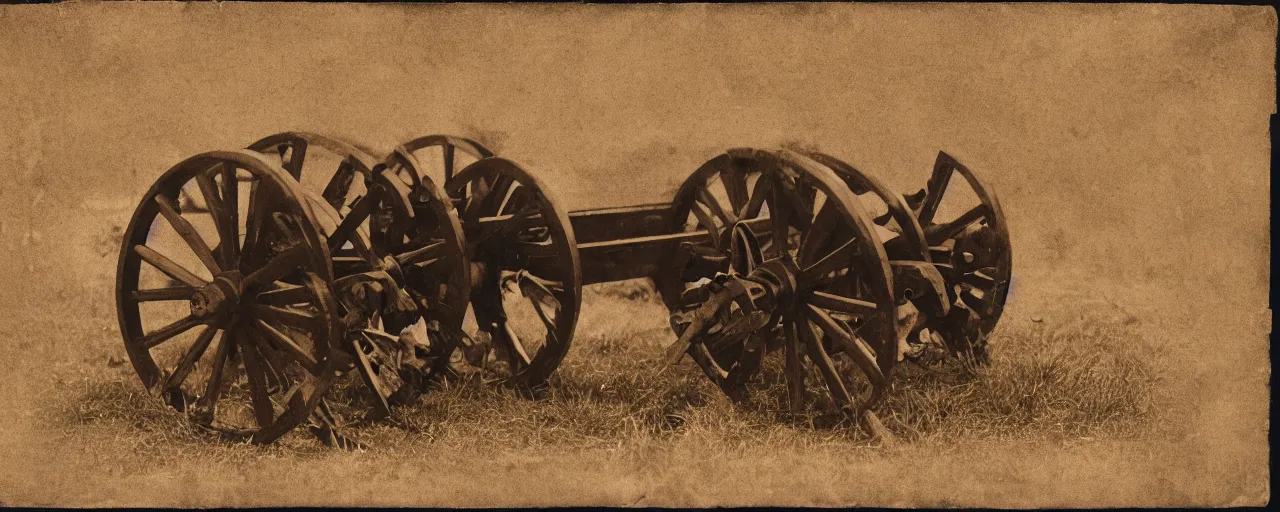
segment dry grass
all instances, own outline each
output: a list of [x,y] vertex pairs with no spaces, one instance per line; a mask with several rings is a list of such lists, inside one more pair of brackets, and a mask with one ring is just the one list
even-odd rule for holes
[[[456,381],[396,411],[390,422],[353,428],[351,432],[378,452],[408,454],[426,448],[477,454],[496,454],[511,450],[539,453],[660,446],[675,437],[694,437],[709,450],[730,450],[747,446],[779,451],[868,445],[865,436],[832,412],[815,373],[809,379],[810,405],[799,414],[789,413],[777,355],[756,384],[751,405],[735,407],[688,362],[667,371],[659,368],[660,354],[672,336],[662,325],[662,308],[643,287],[616,285],[589,289],[575,345],[543,400],[521,399],[509,390],[479,385],[474,379]],[[1156,400],[1162,355],[1124,320],[1063,327],[1015,320],[997,331],[992,365],[978,369],[949,368],[934,373],[903,364],[893,393],[878,413],[892,432],[913,444],[944,445],[960,439],[1041,441],[1132,437],[1150,426]],[[218,440],[187,425],[180,416],[143,392],[127,364],[112,366],[108,357],[85,355],[57,366],[54,385],[45,392],[41,423],[61,433],[63,440],[89,447],[106,436],[131,448],[136,456],[119,463],[142,466],[179,465],[196,454],[203,460],[233,462],[266,456],[305,459],[325,453],[305,432],[295,432],[273,447],[256,448]],[[107,353],[117,353],[107,317],[80,326]]]

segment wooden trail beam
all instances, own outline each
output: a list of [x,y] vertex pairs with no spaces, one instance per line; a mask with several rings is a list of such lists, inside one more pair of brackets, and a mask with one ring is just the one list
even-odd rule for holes
[[[704,241],[708,233],[704,228],[694,231],[651,235],[632,238],[610,239],[579,244],[578,248],[582,264],[584,285],[648,277],[660,271],[671,271],[662,267],[663,258],[679,248],[681,243]],[[767,236],[771,229],[770,218],[764,217],[743,223],[757,236]]]

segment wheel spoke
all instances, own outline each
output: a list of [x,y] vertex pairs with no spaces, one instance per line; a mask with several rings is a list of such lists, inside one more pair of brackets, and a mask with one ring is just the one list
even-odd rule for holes
[[481,201],[482,205],[479,212],[481,216],[499,215],[515,180],[506,175],[500,175],[494,178],[494,182],[485,196]]
[[808,349],[809,358],[819,369],[822,376],[825,381],[833,399],[838,407],[844,407],[852,402],[852,398],[840,377],[833,362],[822,346],[813,330],[813,326],[808,320],[800,322],[797,327],[799,336]]
[[836,272],[850,267],[853,258],[857,251],[855,240],[850,240],[826,256],[802,270],[798,278],[798,283],[811,284],[819,281],[832,272]]
[[372,187],[366,195],[357,200],[339,226],[329,235],[328,244],[330,251],[341,248],[348,241],[355,231],[372,213],[379,201],[381,187]]
[[797,189],[797,183],[782,175],[777,175],[773,188],[787,204],[790,210],[789,220],[799,229],[808,229],[813,215],[813,205]]
[[139,302],[164,301],[189,300],[196,292],[197,288],[186,286],[181,286],[177,287],[173,287],[154,289],[137,290],[133,292],[134,299]]
[[985,204],[981,204],[967,211],[953,221],[947,223],[930,225],[925,230],[925,236],[928,243],[932,245],[938,244],[957,235],[970,225],[985,218],[989,210]]
[[878,306],[873,302],[831,294],[819,291],[814,291],[807,302],[811,305],[828,310],[846,314],[861,318],[868,318],[878,313]]
[[690,354],[694,361],[715,384],[720,385],[724,380],[728,378],[728,372],[719,366],[705,344],[701,343],[697,343],[690,347]]
[[862,370],[873,383],[877,385],[883,384],[885,380],[884,376],[878,364],[874,353],[870,347],[859,338],[854,336],[843,328],[829,315],[824,311],[811,305],[806,308],[805,315],[813,322],[828,336],[840,346]]
[[714,248],[718,251],[720,247],[720,242],[718,234],[719,231],[712,217],[700,204],[695,202],[691,206],[691,211],[700,223],[708,233],[709,240]]
[[210,373],[204,392],[197,401],[196,408],[209,416],[204,420],[211,421],[214,413],[214,407],[221,393],[224,369],[231,353],[231,346],[235,342],[230,330],[234,326],[228,326],[228,330],[224,330],[213,358],[211,362]]
[[482,177],[478,177],[470,182],[471,188],[471,193],[467,204],[462,216],[464,220],[471,220],[478,219],[482,212],[482,207],[484,202],[490,191],[490,185],[486,178]]
[[529,366],[533,362],[531,358],[519,337],[512,329],[509,322],[501,322],[502,328],[499,332],[504,333],[506,341],[515,358],[517,363],[525,367]]
[[143,245],[134,245],[134,252],[145,261],[165,274],[172,278],[182,282],[189,286],[197,288],[203,287],[207,282],[153,249]]
[[274,416],[274,410],[266,386],[264,369],[260,363],[258,349],[255,343],[242,333],[237,338],[249,384],[251,401],[255,419],[260,428],[265,428],[273,422]]
[[187,349],[172,373],[165,380],[160,389],[167,392],[177,391],[193,369],[195,364],[204,354],[218,329],[212,325],[208,325],[198,336],[191,346]]
[[269,343],[314,375],[319,373],[319,365],[315,358],[301,347],[289,336],[273,327],[262,319],[255,319],[255,324],[262,333],[266,335]]
[[747,202],[748,193],[747,180],[747,174],[748,170],[745,165],[741,165],[742,160],[732,159],[728,162],[728,168],[720,173],[721,181],[725,188],[735,218],[742,213]]
[[535,197],[532,193],[530,188],[524,186],[517,182],[515,186],[515,190],[511,192],[508,200],[506,204],[503,208],[503,212],[510,211],[520,211],[531,205],[536,205]]
[[927,184],[927,191],[926,196],[918,211],[917,217],[920,224],[925,225],[931,224],[954,171],[953,167],[946,162],[941,156],[935,164],[934,170]]
[[222,270],[207,244],[190,223],[175,210],[167,197],[158,194],[154,200],[158,204],[161,213],[166,219],[174,230],[179,234],[200,260],[214,275]]
[[215,169],[212,168],[196,176],[196,181],[210,215],[214,223],[220,239],[225,231],[224,224],[226,220],[223,210],[218,192],[218,188],[212,177]]
[[322,192],[322,196],[328,204],[336,210],[340,210],[349,191],[356,174],[354,166],[349,159],[344,159]]
[[559,252],[557,247],[553,241],[545,242],[516,242],[510,245],[512,251],[530,258],[538,258],[543,259],[559,257]]
[[[208,208],[220,240],[219,244],[222,261],[222,267],[229,268],[234,267],[233,249],[229,246],[239,242],[227,243],[231,229],[229,225],[230,217],[222,199],[219,194],[219,187],[213,176],[224,172],[228,165],[224,163],[196,176],[198,186]],[[231,172],[234,173],[234,167],[231,167]]]
[[[248,327],[244,332],[251,337],[256,345],[267,379],[268,392],[279,392],[289,385],[289,377],[280,370],[283,366],[275,350],[257,330]],[[288,402],[289,398],[286,394],[280,402]]]
[[697,201],[707,207],[711,213],[721,220],[724,226],[731,226],[737,219],[733,214],[725,210],[717,198],[716,199],[706,187],[698,189],[696,196]]
[[268,321],[275,324],[281,324],[297,328],[309,333],[317,327],[319,317],[313,314],[295,309],[282,308],[259,304],[255,304],[248,307],[248,311],[255,318],[261,321]]
[[242,251],[247,256],[257,256],[257,251],[262,231],[263,220],[268,214],[266,207],[270,200],[261,196],[267,192],[258,179],[251,183],[250,188],[248,215],[246,222],[246,234]]
[[352,337],[350,350],[355,357],[357,364],[356,366],[367,386],[375,393],[384,412],[388,409],[386,402],[387,397],[391,394],[382,385],[382,381],[378,374],[373,370],[371,362],[368,356],[361,346],[360,339],[364,339],[375,351],[377,348],[373,341],[366,334],[361,333],[359,338]]
[[803,403],[805,395],[805,373],[802,365],[800,343],[798,338],[796,322],[784,322],[785,339],[784,352],[790,408],[797,412]]
[[763,175],[758,178],[751,194],[749,200],[738,216],[743,219],[752,219],[758,216],[762,208],[769,196],[771,191],[770,180]]
[[246,277],[242,282],[242,288],[248,290],[270,282],[276,281],[289,274],[305,262],[308,250],[304,245],[298,244],[283,251],[270,261]]
[[294,285],[281,283],[277,283],[280,287],[276,289],[262,292],[257,295],[254,301],[255,303],[273,306],[288,306],[303,303],[309,303],[312,299],[310,291],[305,286]]
[[282,161],[282,165],[296,180],[300,180],[305,160],[308,147],[308,142],[304,139],[294,139],[287,145],[290,150],[288,162],[286,163]]
[[444,173],[445,183],[452,179],[455,169],[455,147],[451,144],[446,144],[442,146],[443,152]]
[[188,315],[178,320],[159,328],[136,340],[136,344],[143,348],[148,350],[202,323],[202,319],[195,315]]
[[555,333],[556,327],[553,321],[543,310],[539,301],[533,297],[528,297],[537,315],[547,329],[547,338],[543,346],[557,343],[557,338]]
[[418,249],[395,256],[398,264],[402,266],[410,265],[423,262],[444,256],[448,245],[444,240],[432,239],[431,243]]
[[756,374],[759,370],[765,354],[765,342],[763,338],[764,332],[759,332],[751,334],[744,346],[742,354],[737,363],[736,367],[729,372],[729,379],[727,383],[731,388],[745,385],[752,375]]
[[979,271],[975,271],[970,273],[963,275],[961,279],[962,282],[980,289],[989,289],[996,284],[996,280]]
[[237,167],[224,164],[222,175],[222,195],[221,204],[225,218],[224,226],[225,232],[222,233],[221,245],[224,252],[224,259],[227,263],[227,268],[234,268],[239,258],[239,184],[237,178]]
[[841,225],[839,213],[833,201],[827,201],[823,206],[804,234],[799,247],[798,262],[803,265],[810,263],[816,260],[815,256],[828,245],[835,231]]
[[468,244],[474,246],[493,238],[503,239],[529,229],[546,226],[542,214],[536,207],[526,207],[514,214],[478,218],[474,223],[475,228],[467,231],[475,236],[469,235]]
[[771,188],[771,196],[770,211],[773,241],[770,250],[771,256],[779,256],[790,251],[790,218],[792,214],[792,208],[786,203],[787,199],[779,187],[775,186]]
[[975,288],[965,288],[959,295],[961,301],[971,310],[983,316],[987,315],[987,303],[984,292]]

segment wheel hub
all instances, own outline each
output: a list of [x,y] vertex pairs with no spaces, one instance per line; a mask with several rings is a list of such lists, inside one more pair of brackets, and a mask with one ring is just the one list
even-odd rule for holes
[[241,274],[235,271],[222,273],[215,277],[214,281],[200,289],[193,295],[189,302],[192,315],[203,318],[221,315],[235,308],[239,303]]

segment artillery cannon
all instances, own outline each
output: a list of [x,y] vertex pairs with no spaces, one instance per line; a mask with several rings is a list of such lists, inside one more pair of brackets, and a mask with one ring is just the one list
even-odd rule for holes
[[[293,132],[269,136],[243,150],[198,154],[165,173],[144,197],[125,234],[118,271],[117,302],[126,348],[142,383],[201,425],[268,443],[304,422],[326,442],[345,443],[334,408],[364,409],[364,419],[377,419],[432,379],[450,373],[458,359],[493,368],[500,381],[537,396],[571,347],[584,285],[648,277],[668,309],[677,341],[666,351],[668,365],[687,355],[734,401],[750,400],[746,384],[768,352],[782,350],[793,406],[804,393],[805,363],[816,366],[834,402],[849,415],[876,424],[871,408],[888,392],[895,364],[930,347],[981,362],[1004,305],[1012,264],[1007,226],[997,198],[968,168],[941,152],[926,187],[906,198],[850,164],[819,152],[738,148],[714,157],[693,172],[670,203],[568,211],[534,173],[468,139],[434,135],[409,141],[379,161],[359,147],[324,136]],[[183,265],[155,247],[160,216],[194,257]],[[977,203],[939,214],[958,171]],[[173,321],[147,321],[143,305],[165,304]],[[190,329],[198,332],[184,350],[167,345]],[[201,217],[215,241],[209,243],[188,217]],[[159,351],[176,363],[156,365]],[[345,389],[364,391],[333,401]],[[157,283],[144,286],[148,267]]]

